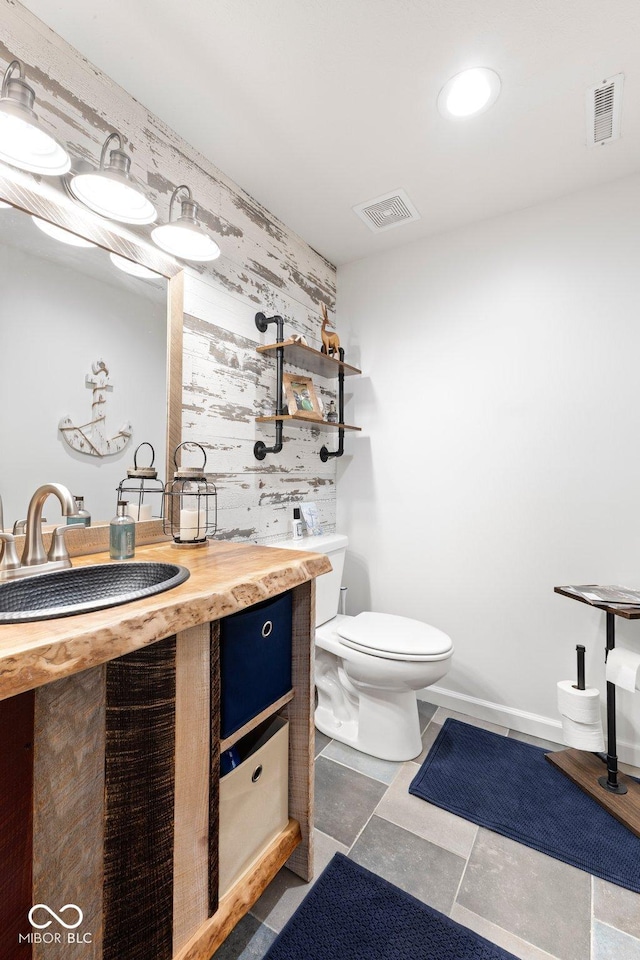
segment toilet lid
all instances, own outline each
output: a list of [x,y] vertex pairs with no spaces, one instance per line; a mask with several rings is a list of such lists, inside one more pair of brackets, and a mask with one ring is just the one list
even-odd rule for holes
[[451,639],[442,631],[421,621],[400,616],[381,613],[363,612],[352,618],[345,618],[337,628],[338,634],[344,643],[356,649],[396,659],[439,659],[451,653],[453,647]]

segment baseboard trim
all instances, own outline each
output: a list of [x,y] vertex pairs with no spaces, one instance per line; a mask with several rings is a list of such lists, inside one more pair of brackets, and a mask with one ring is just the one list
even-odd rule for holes
[[[561,723],[558,719],[532,713],[481,699],[433,685],[418,692],[418,698],[448,709],[556,743],[563,744]],[[618,756],[620,761],[640,768],[640,745],[618,740]]]

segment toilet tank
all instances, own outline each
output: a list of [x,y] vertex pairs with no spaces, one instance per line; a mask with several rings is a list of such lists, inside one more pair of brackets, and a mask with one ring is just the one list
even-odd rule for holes
[[269,545],[278,548],[295,549],[324,554],[328,556],[332,565],[332,571],[316,578],[316,626],[319,626],[336,616],[338,612],[343,571],[348,538],[341,534],[327,534],[319,536],[308,536],[301,539],[280,541]]

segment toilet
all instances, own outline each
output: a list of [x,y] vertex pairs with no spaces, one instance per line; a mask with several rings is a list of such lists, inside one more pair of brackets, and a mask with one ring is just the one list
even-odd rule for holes
[[338,614],[341,582],[348,539],[342,534],[332,534],[282,542],[273,545],[327,554],[334,570],[316,579],[315,680],[318,698],[314,717],[317,730],[364,753],[386,760],[403,761],[415,758],[422,750],[416,692],[440,680],[448,671],[453,651],[451,639],[442,631],[421,621],[383,613],[363,612],[354,617]]

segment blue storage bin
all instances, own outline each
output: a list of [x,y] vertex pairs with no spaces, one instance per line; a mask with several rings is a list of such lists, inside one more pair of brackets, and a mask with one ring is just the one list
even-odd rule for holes
[[221,697],[221,738],[225,739],[291,689],[292,606],[291,593],[286,593],[223,619],[221,623],[220,643]]

